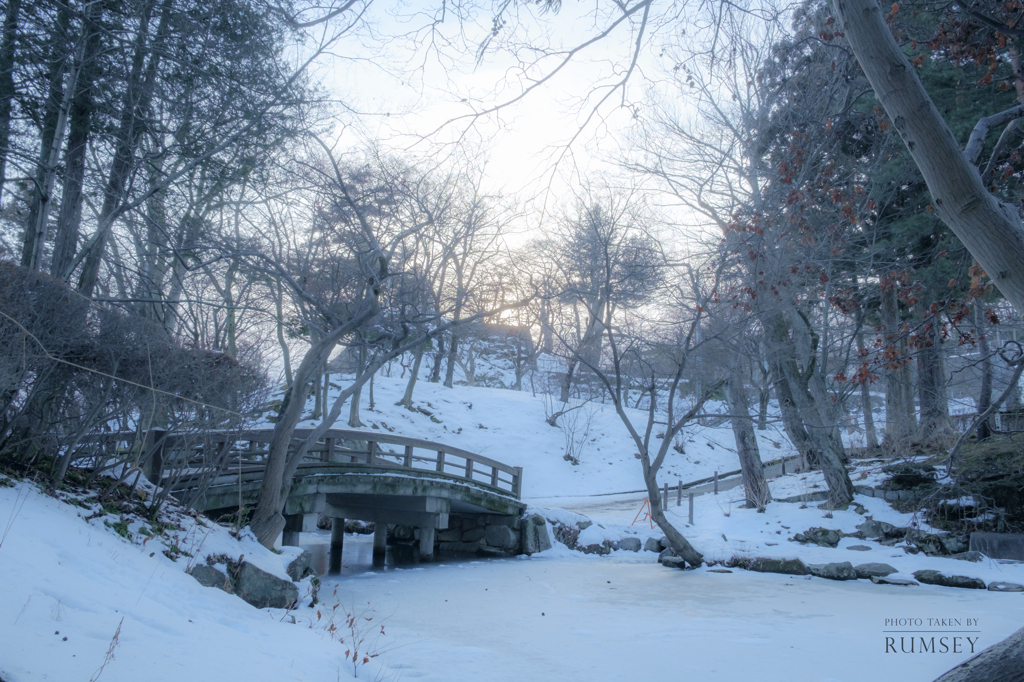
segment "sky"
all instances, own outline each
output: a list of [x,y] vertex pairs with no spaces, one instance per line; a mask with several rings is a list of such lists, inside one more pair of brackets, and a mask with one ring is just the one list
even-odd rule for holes
[[[403,9],[377,4],[370,18],[376,37],[372,42],[345,39],[318,66],[317,74],[326,88],[361,113],[342,117],[344,128],[337,131],[342,146],[372,139],[387,148],[442,157],[483,150],[487,157],[485,174],[487,187],[532,198],[550,191],[561,195],[582,176],[612,176],[617,149],[634,120],[631,101],[644,98],[644,78],[656,71],[653,57],[646,50],[641,66],[632,76],[625,107],[620,92],[597,108],[598,101],[608,90],[596,87],[620,78],[636,39],[625,24],[594,46],[579,53],[551,79],[508,107],[472,120],[469,115],[512,100],[558,66],[566,48],[588,41],[609,18],[595,16],[596,3],[565,3],[557,14],[521,7],[519,20],[499,35],[509,40],[492,46],[478,63],[474,51],[488,34],[491,10],[476,12],[474,21],[459,22],[450,16],[432,31],[425,29],[429,18],[410,3]],[[538,61],[540,45],[560,52]]]

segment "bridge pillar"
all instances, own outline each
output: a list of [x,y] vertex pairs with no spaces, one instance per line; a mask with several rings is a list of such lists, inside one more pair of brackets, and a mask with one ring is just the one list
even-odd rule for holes
[[284,514],[285,524],[282,535],[282,546],[297,546],[301,543],[299,534],[302,532],[311,532],[316,530],[316,514]]
[[344,539],[345,519],[339,518],[332,518],[331,537],[328,573],[340,573],[342,566],[342,559]]
[[419,552],[421,561],[428,561],[433,559],[434,551],[435,529],[432,527],[420,527]]
[[373,561],[383,561],[386,553],[387,528],[388,524],[386,522],[376,521],[375,526],[373,544]]

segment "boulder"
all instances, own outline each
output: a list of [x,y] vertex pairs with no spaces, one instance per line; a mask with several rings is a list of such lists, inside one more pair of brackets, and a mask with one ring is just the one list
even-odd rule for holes
[[440,542],[457,542],[461,540],[463,532],[458,528],[451,528],[437,532],[436,538]]
[[608,541],[604,541],[600,544],[578,545],[575,548],[585,554],[591,554],[606,555],[610,554],[612,550],[611,543]]
[[807,567],[811,574],[815,576],[832,580],[856,580],[858,576],[855,571],[853,565],[849,562],[834,562],[825,564],[809,564]]
[[491,525],[486,528],[485,535],[485,540],[486,544],[492,547],[503,549],[511,549],[515,547],[517,543],[516,535],[510,527],[506,525]]
[[969,546],[967,539],[950,533],[941,533],[933,534],[911,529],[906,532],[906,541],[926,554],[941,556],[966,552]]
[[665,550],[659,557],[659,563],[664,566],[671,568],[677,568],[681,569],[685,567],[685,560],[681,557],[677,556],[672,550]]
[[203,564],[199,564],[192,568],[191,575],[202,585],[206,587],[216,587],[228,593],[233,593],[233,588],[230,580],[227,575],[214,567]]
[[799,559],[782,559],[758,557],[751,558],[734,556],[725,565],[729,567],[737,567],[756,572],[778,573],[789,575],[807,575],[810,569]]
[[275,576],[243,560],[235,575],[234,586],[235,593],[248,603],[258,608],[288,608],[298,600],[298,589],[293,582]]
[[547,523],[544,517],[538,514],[534,514],[525,518],[521,528],[522,546],[522,552],[529,555],[550,549],[551,545],[547,528]]
[[988,591],[1007,592],[1024,592],[1024,585],[1006,582],[993,582],[988,585]]
[[291,579],[296,582],[301,580],[310,575],[317,576],[316,570],[312,566],[313,556],[309,550],[303,550],[298,557],[288,564],[286,571]]
[[794,540],[803,543],[812,543],[821,546],[835,548],[844,535],[841,531],[816,527],[812,527],[803,533],[794,536]]
[[846,547],[847,550],[856,551],[869,551],[872,549],[870,546],[862,545],[854,545]]
[[643,551],[656,552],[660,553],[663,549],[659,538],[650,537],[646,541],[643,548],[645,550]]
[[890,539],[902,537],[906,533],[906,529],[896,527],[886,522],[877,521],[869,519],[858,527],[858,536],[865,539]]
[[919,570],[912,575],[921,583],[969,589],[986,589],[986,583],[980,579],[964,576],[947,576],[938,571],[932,570]]
[[982,562],[986,557],[981,552],[975,551],[966,551],[950,555],[948,558],[973,562]]
[[639,538],[633,537],[626,537],[612,543],[612,549],[635,552],[639,552],[641,548],[641,542]]
[[876,577],[884,577],[897,572],[897,569],[885,563],[874,563],[867,563],[854,566],[854,570],[858,578],[863,579],[870,579]]
[[919,584],[912,580],[893,578],[885,576],[870,576],[871,582],[877,584],[904,586],[915,586]]
[[486,532],[484,528],[477,527],[462,531],[461,542],[477,542],[483,538]]

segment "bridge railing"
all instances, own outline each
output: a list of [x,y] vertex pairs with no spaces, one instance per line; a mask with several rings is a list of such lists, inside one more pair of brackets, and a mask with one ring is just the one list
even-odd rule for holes
[[[348,429],[330,429],[308,450],[298,470],[299,476],[350,468],[363,468],[427,472],[520,498],[522,486],[522,467],[514,467],[463,449],[426,440],[375,431]],[[144,436],[145,472],[150,479],[181,490],[233,482],[260,480],[265,466],[273,429],[206,432],[199,438],[154,430]],[[135,433],[110,433],[96,438],[107,445],[107,453],[127,447],[138,447],[138,439]],[[294,430],[292,441],[293,447],[313,433],[311,428]]]

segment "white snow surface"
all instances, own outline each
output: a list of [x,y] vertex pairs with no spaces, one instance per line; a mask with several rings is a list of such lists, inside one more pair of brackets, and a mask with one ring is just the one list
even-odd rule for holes
[[[886,652],[887,619],[921,619],[925,630],[929,619],[958,619],[979,652],[1024,625],[1024,595],[922,585],[902,587],[748,572],[716,573],[721,564],[683,571],[661,567],[654,552],[613,551],[609,556],[585,555],[560,545],[531,557],[446,562],[380,570],[367,567],[370,537],[347,535],[342,575],[325,577],[319,606],[307,608],[308,596],[294,611],[255,609],[235,596],[199,585],[185,570],[210,554],[239,555],[280,576],[296,549],[274,555],[243,533],[239,541],[220,526],[178,514],[182,530],[148,541],[135,521],[126,540],[107,525],[116,515],[84,520],[91,512],[41,493],[34,483],[22,481],[0,491],[0,680],[220,681],[228,680],[347,680],[353,677],[351,662],[343,660],[352,643],[344,615],[352,612],[370,662],[357,665],[358,679],[465,681],[697,679],[712,680],[930,680],[971,656],[964,639],[958,652],[909,654]],[[563,432],[546,424],[542,398],[501,389],[443,387],[423,382],[416,386],[416,404],[431,410],[440,423],[394,405],[405,382],[383,378],[375,383],[376,412],[367,410],[364,389],[362,418],[365,425],[451,444],[524,468],[524,497],[532,509],[555,523],[595,522],[580,537],[595,541],[662,536],[642,518],[633,523],[645,499],[639,464],[626,431],[608,406],[596,405],[589,444],[578,467],[562,459]],[[686,500],[677,508],[673,490],[668,516],[710,563],[741,555],[803,559],[804,563],[888,562],[902,579],[923,568],[995,581],[1024,583],[1024,564],[978,563],[908,554],[900,548],[845,537],[836,549],[801,545],[788,538],[815,525],[851,533],[868,516],[902,526],[916,521],[879,499],[857,495],[861,508],[827,514],[814,503],[771,503],[764,514],[742,508],[741,487],[694,497],[694,525],[688,524]],[[728,423],[716,428],[695,427],[684,432],[685,454],[669,452],[663,479],[671,484],[738,468]],[[769,482],[776,499],[824,490],[821,474],[793,474]],[[763,460],[793,452],[778,429],[758,433]],[[850,473],[858,486],[880,480],[880,463],[865,463]],[[173,561],[162,554],[169,542],[192,553]],[[326,534],[303,534],[303,544],[324,544]]]

